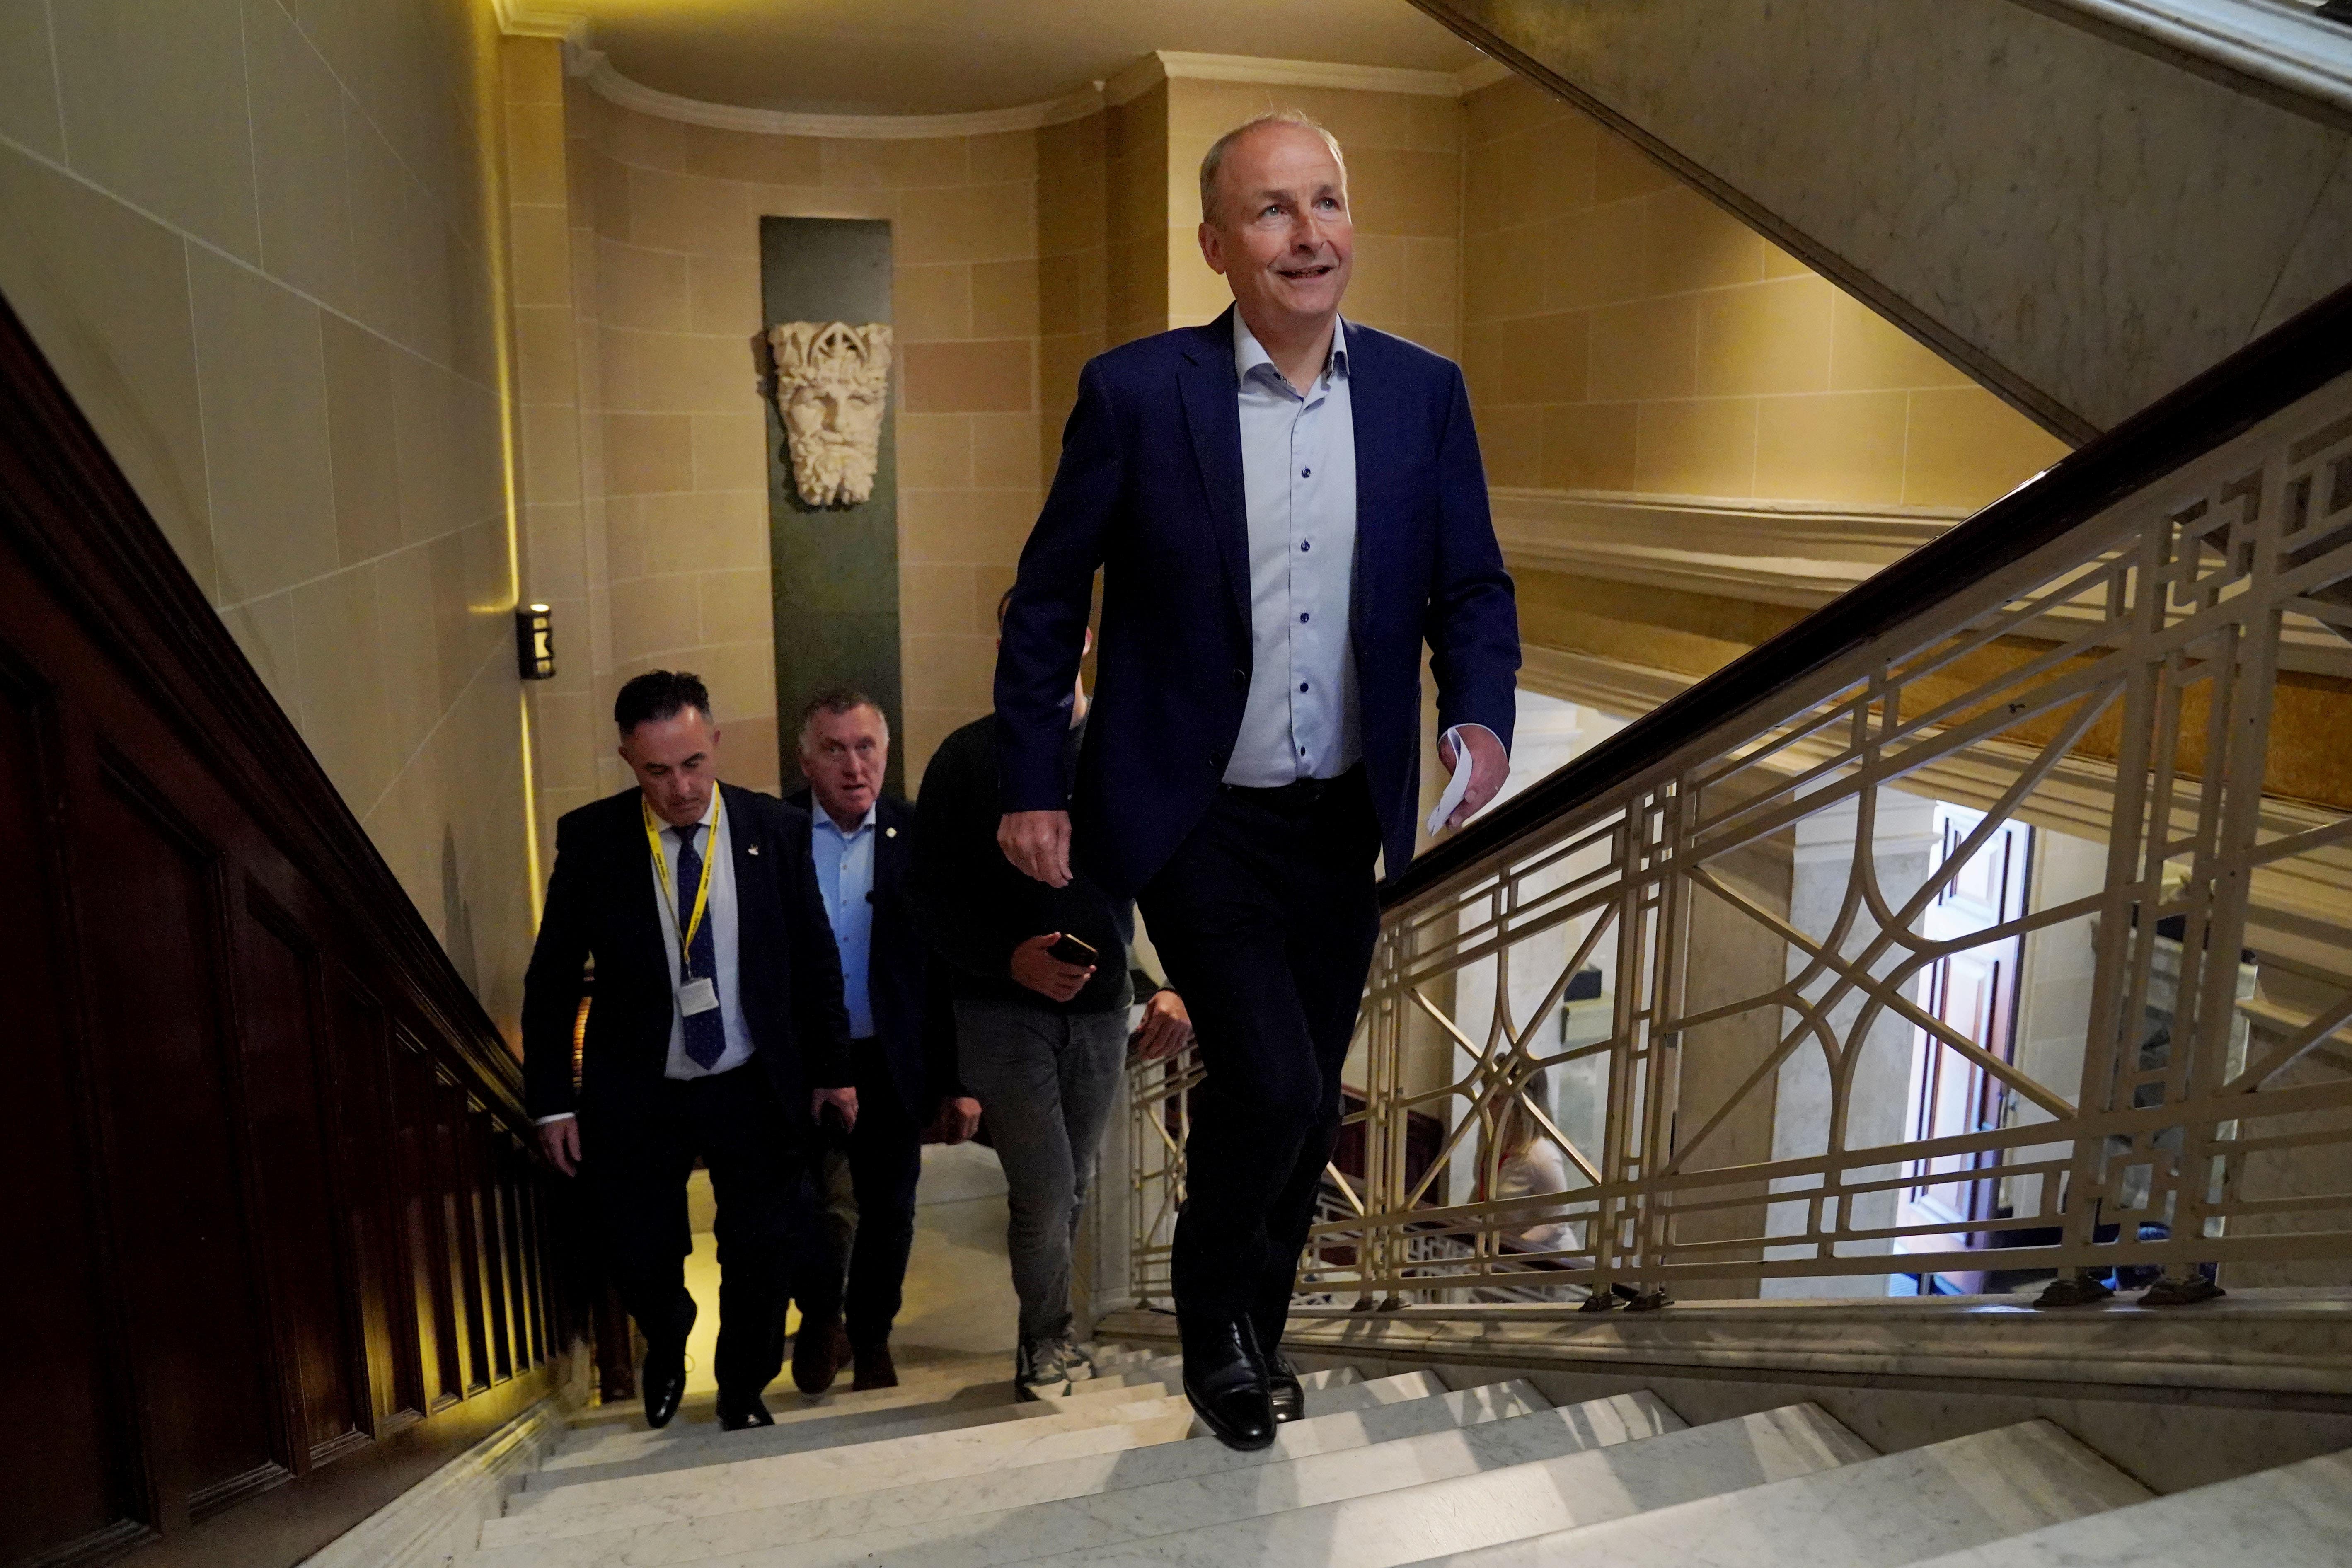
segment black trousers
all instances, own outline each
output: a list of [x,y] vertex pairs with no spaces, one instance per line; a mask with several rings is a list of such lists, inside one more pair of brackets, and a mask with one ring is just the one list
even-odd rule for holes
[[1246,1315],[1267,1348],[1279,1341],[1319,1184],[1339,1128],[1340,1079],[1379,925],[1372,870],[1380,833],[1360,769],[1333,781],[1312,781],[1280,790],[1220,789],[1208,814],[1139,897],[1155,945],[1192,1019],[1206,1078],[1195,1094],[1187,1155],[1187,1194],[1173,1242],[1173,1289],[1181,1323]]
[[785,1308],[798,1216],[806,1206],[807,1143],[785,1114],[764,1069],[757,1061],[722,1074],[695,1079],[663,1079],[652,1094],[625,1107],[582,1114],[583,1166],[623,1304],[650,1342],[681,1341],[693,1318],[693,1305],[684,1282],[684,1260],[692,1248],[685,1186],[698,1156],[708,1166],[717,1203],[715,1231],[721,1269],[720,1325],[714,1370],[722,1393],[738,1396],[756,1395],[782,1367]]
[[[877,1041],[853,1041],[860,1110],[854,1131],[845,1135],[829,1120],[818,1137],[846,1153],[857,1213],[854,1239],[845,1260],[821,1216],[813,1212],[806,1266],[795,1273],[793,1295],[805,1322],[829,1324],[840,1318],[854,1346],[886,1344],[900,1306],[913,1237],[922,1129],[904,1106]],[[830,1255],[819,1261],[818,1248]]]

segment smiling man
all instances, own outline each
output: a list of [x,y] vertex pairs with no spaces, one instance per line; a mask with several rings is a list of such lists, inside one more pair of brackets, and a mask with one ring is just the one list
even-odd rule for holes
[[[1171,981],[1189,1005],[1207,1076],[1195,1098],[1173,1277],[1188,1395],[1215,1435],[1236,1447],[1263,1447],[1302,1408],[1298,1380],[1278,1350],[1299,1257],[1339,1120],[1339,1079],[1377,932],[1376,854],[1393,875],[1411,858],[1422,752],[1420,668],[1425,641],[1437,686],[1442,767],[1465,748],[1473,772],[1455,825],[1494,798],[1507,774],[1518,649],[1513,594],[1496,542],[1463,376],[1450,361],[1340,317],[1354,258],[1346,167],[1337,141],[1301,114],[1256,118],[1218,138],[1201,163],[1202,256],[1229,283],[1236,305],[1213,323],[1142,339],[1095,359],[1083,371],[1054,487],[1025,548],[1003,625],[995,679],[1003,853],[1024,872],[1055,888],[1069,882],[1073,853],[1113,896],[1136,895]],[[1073,786],[1061,759],[1097,570],[1104,581],[1096,701]]]
[[[721,1274],[716,1368],[719,1425],[729,1429],[773,1425],[761,1394],[781,1368],[791,1244],[801,1228],[812,1124],[823,1116],[854,1126],[858,1112],[837,953],[812,864],[810,819],[800,809],[718,779],[720,734],[705,685],[691,673],[654,670],[625,682],[614,705],[620,751],[636,786],[565,815],[522,1005],[526,1100],[551,1163],[586,1184],[620,1298],[648,1343],[640,1383],[649,1426],[665,1426],[683,1397],[686,1341],[698,1313],[682,1267],[691,1246],[686,1184],[698,1157],[712,1173]],[[573,1037],[590,960],[596,975],[574,1084]]]

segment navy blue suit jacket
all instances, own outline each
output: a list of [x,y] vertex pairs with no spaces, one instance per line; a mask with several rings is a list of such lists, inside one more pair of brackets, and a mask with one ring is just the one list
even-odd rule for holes
[[[913,909],[910,879],[915,858],[916,809],[904,799],[885,794],[877,800],[867,979],[868,999],[877,1037],[907,1118],[919,1124],[929,1121],[942,1097],[961,1094],[956,1066],[951,1003],[945,991],[945,976],[935,973]],[[811,789],[803,786],[784,799],[805,814],[816,811]]]
[[[1056,476],[1025,548],[1003,628],[995,676],[1003,810],[1071,809],[1076,851],[1114,896],[1131,896],[1157,872],[1208,808],[1241,727],[1251,671],[1250,568],[1231,310],[1212,323],[1137,340],[1093,359],[1082,372]],[[1514,594],[1495,538],[1465,387],[1455,364],[1397,337],[1348,324],[1358,505],[1350,627],[1359,679],[1363,764],[1381,824],[1388,874],[1400,872],[1412,854],[1421,752],[1421,647],[1431,647],[1441,727],[1475,721],[1510,743],[1519,654]],[[1065,783],[1061,751],[1097,568],[1105,573],[1094,702],[1074,789]]]

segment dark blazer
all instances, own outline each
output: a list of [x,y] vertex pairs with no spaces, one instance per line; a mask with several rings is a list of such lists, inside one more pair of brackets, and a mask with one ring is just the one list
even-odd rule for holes
[[[1251,672],[1250,571],[1231,310],[1212,323],[1138,340],[1097,357],[1083,369],[1054,485],[1023,552],[994,674],[1005,811],[1071,808],[1078,850],[1114,896],[1132,895],[1159,869],[1207,809],[1240,730]],[[1510,743],[1519,656],[1514,594],[1495,538],[1465,387],[1455,364],[1401,339],[1349,322],[1347,326],[1359,504],[1350,627],[1359,679],[1363,764],[1381,826],[1387,873],[1399,873],[1412,855],[1421,752],[1420,649],[1430,645],[1441,727],[1476,721]],[[1065,795],[1060,754],[1097,567],[1105,573],[1094,703],[1074,790]]]
[[[656,1086],[665,1072],[674,1005],[667,952],[636,788],[567,813],[558,823],[557,851],[540,932],[525,979],[522,1016],[527,1110],[535,1117],[623,1106]],[[758,1064],[767,1072],[793,1124],[807,1125],[811,1087],[841,1087],[852,1083],[838,955],[815,883],[806,814],[772,796],[721,784],[735,880],[740,997]],[[572,1037],[585,962],[595,962],[594,996],[583,1047],[582,1083],[576,1108],[572,1079]]]
[[[868,993],[877,1038],[908,1118],[919,1123],[928,1121],[940,1099],[961,1091],[958,1084],[950,1002],[937,994],[929,947],[920,935],[909,885],[916,858],[916,808],[905,800],[886,794],[877,802],[872,901],[874,911],[868,954]],[[811,790],[804,786],[786,799],[805,813],[814,810]]]

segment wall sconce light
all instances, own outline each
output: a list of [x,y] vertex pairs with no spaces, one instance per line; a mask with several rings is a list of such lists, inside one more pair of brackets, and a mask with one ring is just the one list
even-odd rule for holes
[[541,603],[519,607],[516,612],[516,647],[520,678],[525,680],[541,680],[553,678],[556,670],[551,637],[551,613],[550,605]]

